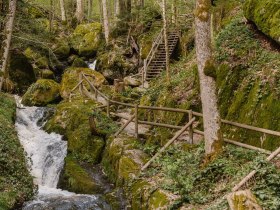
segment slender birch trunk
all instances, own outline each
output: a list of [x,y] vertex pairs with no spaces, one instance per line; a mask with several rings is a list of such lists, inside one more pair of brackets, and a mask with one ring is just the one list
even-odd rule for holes
[[106,0],[102,0],[103,17],[103,24],[105,37],[106,43],[107,45],[109,42],[109,26],[108,13],[107,6],[107,2]]
[[2,89],[6,72],[7,71],[8,61],[9,54],[12,36],[13,29],[15,16],[16,12],[17,2],[17,0],[10,0],[9,3],[9,12],[7,21],[6,26],[5,32],[6,34],[6,38],[3,44],[4,44],[4,52],[3,57],[1,61],[0,87],[0,91],[2,91]]
[[165,46],[166,58],[166,76],[167,82],[170,82],[169,64],[169,55],[168,38],[167,24],[166,9],[166,0],[162,0],[162,4],[163,18],[163,33]]
[[216,85],[214,78],[208,76],[204,73],[208,68],[212,68],[213,64],[211,44],[211,28],[210,24],[211,20],[211,16],[210,12],[211,6],[211,0],[196,0],[195,23],[195,28],[196,50],[198,69],[200,84],[200,92],[202,104],[203,114],[204,133],[205,141],[205,149],[206,155],[211,156],[220,151],[222,144],[222,137],[220,125],[220,117],[217,104]]
[[77,0],[76,10],[76,14],[75,15],[78,21],[81,22],[83,21],[84,17],[84,9],[83,0]]
[[61,19],[62,21],[66,21],[66,14],[64,0],[60,0],[60,5],[61,15]]
[[90,20],[92,13],[92,5],[93,7],[92,3],[93,4],[92,0],[88,0],[88,17]]

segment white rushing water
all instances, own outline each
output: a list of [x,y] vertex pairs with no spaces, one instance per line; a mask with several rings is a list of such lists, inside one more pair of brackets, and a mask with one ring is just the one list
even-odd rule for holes
[[47,111],[47,108],[41,107],[25,107],[21,105],[18,97],[16,97],[17,103],[19,108],[17,110],[16,128],[21,143],[26,153],[30,168],[30,173],[34,178],[34,182],[38,187],[38,194],[34,200],[26,203],[23,208],[24,210],[63,209],[63,210],[70,209],[111,209],[99,196],[91,195],[81,195],[56,188],[59,180],[59,177],[64,165],[64,159],[67,154],[67,142],[63,140],[61,135],[53,133],[47,133],[42,129],[44,116]]
[[91,63],[88,63],[88,67],[93,70],[97,70],[96,69],[97,60],[95,60]]

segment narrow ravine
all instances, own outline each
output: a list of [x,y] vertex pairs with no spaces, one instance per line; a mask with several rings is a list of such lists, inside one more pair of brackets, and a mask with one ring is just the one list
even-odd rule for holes
[[41,129],[44,123],[44,115],[48,112],[48,108],[40,107],[25,107],[21,105],[17,110],[16,127],[20,141],[26,151],[31,174],[34,178],[34,182],[38,187],[38,193],[35,199],[26,203],[23,208],[24,210],[63,209],[79,209],[83,210],[90,209],[111,209],[109,205],[104,201],[100,195],[85,195],[77,194],[62,190],[56,188],[59,180],[59,176],[64,164],[64,159],[67,153],[67,142],[62,140],[62,136],[54,133],[49,134]]

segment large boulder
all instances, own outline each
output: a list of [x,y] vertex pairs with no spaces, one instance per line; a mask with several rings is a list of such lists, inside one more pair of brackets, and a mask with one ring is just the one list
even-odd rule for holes
[[25,105],[30,106],[44,106],[48,104],[59,100],[60,96],[59,93],[60,85],[54,81],[53,80],[45,79],[40,79],[35,83],[30,86],[27,91],[24,95],[22,99],[22,103]]
[[245,4],[244,5],[244,13],[246,18],[251,21],[255,23],[259,30],[260,30],[265,34],[273,39],[277,42],[280,43],[280,4],[279,0],[246,0]]
[[100,45],[101,44],[102,26],[100,23],[94,22],[95,23],[82,24],[77,26],[71,38],[71,44],[74,50],[77,51],[80,56],[84,56],[88,57],[95,56]]
[[17,92],[25,92],[30,85],[34,82],[36,81],[35,76],[32,65],[31,64],[26,56],[16,51],[12,51],[9,72],[10,78],[13,82],[15,84],[15,88]]
[[[68,68],[64,73],[62,77],[61,88],[60,92],[61,96],[65,99],[69,98],[71,91],[79,82],[79,77],[80,73],[83,73],[89,75],[93,76],[88,78],[96,87],[98,87],[103,84],[106,84],[106,80],[102,74],[98,72],[88,68]],[[77,89],[75,93],[77,93],[78,90]],[[88,85],[85,86],[88,88]]]
[[59,59],[64,59],[68,57],[70,53],[70,47],[67,41],[66,42],[64,37],[64,39],[61,38],[56,40],[56,44],[52,46],[52,49],[54,53],[57,57]]

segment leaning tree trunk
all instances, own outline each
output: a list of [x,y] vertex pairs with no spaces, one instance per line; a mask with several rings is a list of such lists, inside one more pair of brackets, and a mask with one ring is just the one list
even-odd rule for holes
[[102,4],[103,16],[103,24],[105,37],[106,43],[107,45],[109,42],[109,22],[108,17],[107,2],[106,0],[102,0]]
[[205,143],[205,150],[206,154],[211,156],[220,151],[222,143],[222,138],[220,124],[220,116],[218,110],[217,104],[216,85],[215,81],[213,77],[208,76],[207,72],[211,71],[215,71],[214,64],[212,56],[211,41],[211,26],[210,28],[211,16],[210,12],[211,6],[211,0],[196,0],[195,23],[195,28],[196,50],[198,69],[200,84],[200,92],[202,104],[203,114],[204,133]]
[[77,0],[76,10],[76,14],[75,15],[78,21],[81,22],[83,21],[84,15],[84,9],[83,0]]
[[9,3],[9,12],[5,30],[6,36],[6,38],[4,42],[3,41],[4,47],[4,52],[3,57],[0,64],[1,64],[0,81],[0,91],[1,91],[3,86],[4,80],[6,73],[8,64],[8,60],[11,42],[13,29],[16,10],[17,0],[10,0]]
[[168,38],[167,24],[166,9],[166,0],[163,0],[162,3],[163,19],[163,33],[165,46],[166,58],[166,77],[168,83],[170,81],[169,64],[169,55]]
[[60,5],[61,15],[61,19],[62,21],[66,21],[66,14],[64,0],[60,0]]

